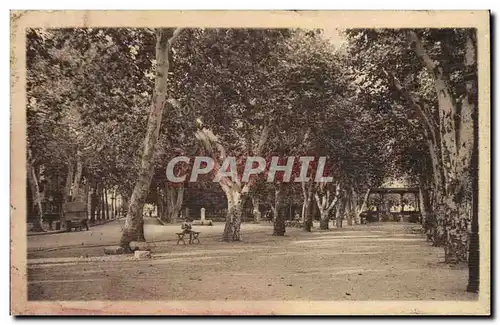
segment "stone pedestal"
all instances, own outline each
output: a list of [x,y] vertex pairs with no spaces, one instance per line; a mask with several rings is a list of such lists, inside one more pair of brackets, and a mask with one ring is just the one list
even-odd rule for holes
[[138,250],[134,252],[134,257],[137,259],[147,259],[151,258],[151,252],[149,251],[142,251]]
[[211,220],[207,220],[205,214],[205,208],[201,208],[200,213],[200,220],[195,220],[193,221],[193,225],[205,225],[212,226],[212,224],[213,224]]

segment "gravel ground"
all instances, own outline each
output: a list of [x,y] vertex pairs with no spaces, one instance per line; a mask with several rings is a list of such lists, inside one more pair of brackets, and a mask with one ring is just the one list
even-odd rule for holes
[[378,223],[307,233],[295,228],[289,228],[285,237],[271,236],[272,226],[268,224],[242,224],[243,242],[225,243],[220,241],[223,225],[218,223],[211,227],[194,227],[202,233],[200,245],[176,245],[176,235],[181,226],[161,226],[153,219],[148,219],[145,228],[146,238],[154,244],[151,260],[135,260],[132,255],[104,256],[103,247],[118,243],[122,220],[93,228],[89,231],[28,237],[28,295],[30,300],[405,300],[477,300],[477,295],[465,292],[468,271],[466,265],[449,266],[443,263],[443,249],[430,246],[418,232],[417,225],[401,223]]

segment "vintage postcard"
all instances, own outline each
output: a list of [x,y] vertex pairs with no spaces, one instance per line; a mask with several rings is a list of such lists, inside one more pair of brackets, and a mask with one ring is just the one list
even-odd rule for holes
[[24,315],[490,315],[490,14],[484,11],[15,11],[11,15],[11,314]]

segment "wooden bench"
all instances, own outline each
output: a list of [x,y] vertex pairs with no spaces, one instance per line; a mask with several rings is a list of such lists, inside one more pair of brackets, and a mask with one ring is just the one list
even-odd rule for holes
[[189,244],[199,244],[200,242],[198,236],[199,236],[201,232],[191,231],[190,232],[186,232],[176,233],[177,237],[178,236],[177,244],[178,246],[181,242],[182,243],[185,245],[186,245],[184,238],[186,235],[189,235]]
[[87,206],[86,202],[68,202],[63,205],[63,213],[65,218],[66,230],[71,233],[71,229],[79,229],[80,231],[84,229],[89,230],[87,211]]

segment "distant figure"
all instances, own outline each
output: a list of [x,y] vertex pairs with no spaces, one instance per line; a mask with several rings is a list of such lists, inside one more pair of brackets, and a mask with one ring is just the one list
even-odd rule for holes
[[191,232],[192,231],[192,227],[191,220],[187,219],[182,223],[181,228],[182,229],[185,234],[186,232],[186,234]]
[[189,241],[191,244],[192,236],[192,227],[191,220],[189,219],[187,219],[182,223],[181,228],[182,229],[184,234],[189,234]]
[[266,214],[265,215],[266,220],[271,223],[273,218],[272,219],[272,214],[271,210],[267,210]]
[[152,218],[152,211],[150,208],[149,213],[149,217]]

